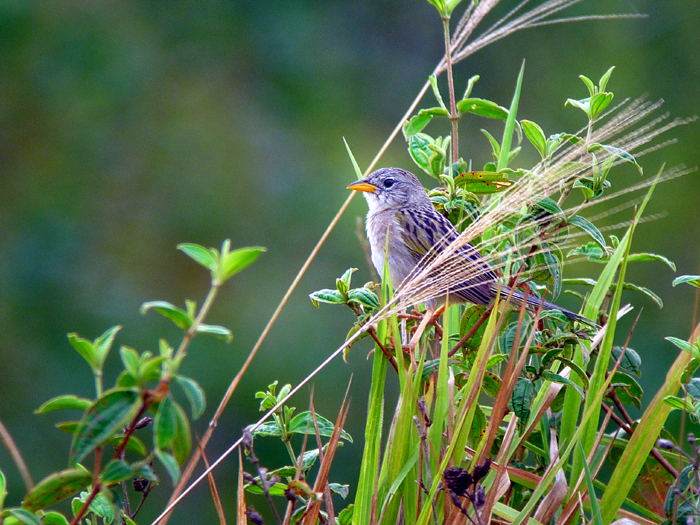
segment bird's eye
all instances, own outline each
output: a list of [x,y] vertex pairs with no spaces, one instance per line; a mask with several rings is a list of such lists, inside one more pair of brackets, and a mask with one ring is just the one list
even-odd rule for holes
[[389,188],[391,188],[394,184],[395,183],[394,179],[390,178],[386,178],[384,182],[384,187],[388,189]]

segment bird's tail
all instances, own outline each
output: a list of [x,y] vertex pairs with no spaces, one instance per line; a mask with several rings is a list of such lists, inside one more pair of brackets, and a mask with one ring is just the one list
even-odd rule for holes
[[[530,294],[527,295],[519,290],[514,290],[512,296],[511,303],[520,308],[524,301],[529,306],[535,309],[539,308],[542,303],[543,310],[557,310],[561,312],[570,319],[587,325],[593,327],[599,327],[596,323],[581,315],[566,309],[547,301],[542,302],[540,298]],[[510,292],[511,288],[505,285],[501,285],[500,290],[501,296],[504,300]],[[494,297],[497,292],[494,288]]]

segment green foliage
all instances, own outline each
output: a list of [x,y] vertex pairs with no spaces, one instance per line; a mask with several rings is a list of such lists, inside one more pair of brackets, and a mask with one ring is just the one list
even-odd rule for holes
[[[70,394],[59,395],[42,404],[34,413],[45,414],[61,410],[77,410],[83,413],[81,419],[57,424],[60,429],[73,435],[70,456],[71,468],[50,475],[40,482],[26,495],[21,509],[5,509],[5,523],[32,523],[67,524],[68,520],[60,513],[43,510],[79,493],[71,502],[76,522],[85,517],[93,521],[99,518],[103,523],[123,522],[134,523],[131,516],[124,514],[124,495],[113,498],[112,488],[123,484],[126,495],[126,482],[136,479],[147,488],[140,491],[146,495],[150,489],[147,485],[159,483],[150,465],[157,457],[174,483],[179,479],[181,465],[191,456],[192,438],[188,416],[169,388],[172,382],[179,384],[190,406],[193,419],[201,416],[206,407],[205,393],[196,380],[179,374],[178,370],[187,353],[188,344],[197,334],[205,333],[231,340],[232,334],[227,328],[203,323],[220,286],[257,259],[264,249],[259,247],[231,250],[228,239],[219,251],[193,244],[183,244],[178,247],[199,264],[209,270],[211,275],[211,289],[201,308],[192,301],[186,301],[186,309],[180,309],[164,301],[149,301],[141,307],[142,314],[154,310],[170,320],[183,331],[183,338],[176,352],[164,338],[160,341],[158,355],[122,345],[119,350],[123,370],[116,379],[114,387],[103,390],[105,364],[121,326],[112,327],[92,341],[73,333],[68,334],[69,343],[89,365],[95,381],[96,398],[89,399]],[[150,449],[134,434],[152,423],[153,443]],[[95,457],[94,472],[84,466],[85,460],[92,453]],[[6,494],[4,479],[0,474],[0,508]],[[354,302],[370,301],[372,297],[352,296]]]

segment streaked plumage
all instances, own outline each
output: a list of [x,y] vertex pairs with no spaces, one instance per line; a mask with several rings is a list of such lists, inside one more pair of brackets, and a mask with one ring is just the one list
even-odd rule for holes
[[[397,168],[381,168],[364,179],[352,184],[347,188],[364,192],[369,208],[366,225],[371,251],[372,262],[379,273],[383,272],[385,246],[389,257],[388,264],[393,284],[398,286],[435,244],[446,246],[457,238],[459,234],[452,224],[435,209],[417,177],[410,172]],[[458,249],[458,254],[470,262],[466,267],[473,266],[473,271],[462,272],[469,275],[460,282],[450,286],[450,299],[465,301],[480,305],[488,305],[495,297],[498,287],[498,277],[489,264],[475,248],[467,244]],[[593,324],[588,319],[546,301],[543,307],[561,311],[569,318],[589,324]],[[515,289],[512,299],[513,304],[520,305],[525,299],[525,294]],[[528,305],[538,307],[541,301],[533,296],[527,296]],[[501,284],[501,293],[506,296],[510,291],[509,287]],[[441,250],[438,245],[434,251]]]

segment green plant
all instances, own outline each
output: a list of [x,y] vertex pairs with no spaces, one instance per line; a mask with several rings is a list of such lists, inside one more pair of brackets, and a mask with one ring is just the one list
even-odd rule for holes
[[[180,474],[180,467],[190,456],[192,441],[189,416],[178,400],[182,393],[189,403],[191,418],[198,419],[206,407],[205,393],[195,380],[181,374],[179,370],[193,338],[199,334],[209,334],[231,341],[231,331],[221,326],[205,324],[204,321],[221,286],[233,276],[255,261],[265,249],[257,246],[230,251],[230,241],[225,240],[220,251],[193,244],[182,244],[177,247],[211,273],[211,286],[204,302],[199,309],[193,301],[186,301],[186,308],[182,309],[164,301],[147,302],[141,308],[143,315],[152,309],[169,319],[185,333],[176,351],[164,338],[160,340],[157,355],[122,345],[119,352],[124,369],[109,388],[105,390],[104,366],[121,326],[112,327],[92,341],[73,333],[68,334],[69,343],[89,365],[95,382],[95,399],[86,399],[70,394],[53,397],[36,410],[37,414],[68,410],[82,412],[80,419],[58,423],[58,428],[73,435],[69,468],[46,477],[30,490],[24,498],[21,508],[3,509],[4,524],[68,524],[69,520],[62,514],[46,509],[76,494],[71,503],[74,516],[70,523],[122,523],[130,524],[150,491],[159,481],[151,465],[158,459],[175,484]],[[142,497],[137,509],[132,507],[126,482],[133,482],[134,491]],[[143,436],[144,429],[152,427],[152,440],[150,446]],[[177,396],[174,384],[180,391]]]

